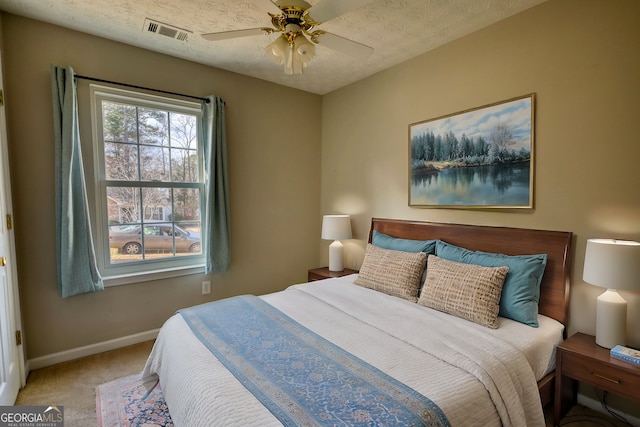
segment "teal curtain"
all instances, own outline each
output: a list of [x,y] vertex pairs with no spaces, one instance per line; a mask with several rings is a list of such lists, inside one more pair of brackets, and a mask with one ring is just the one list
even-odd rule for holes
[[91,231],[78,124],[78,111],[75,75],[71,67],[65,68],[51,66],[51,76],[55,145],[55,191],[56,213],[56,234],[58,277],[58,288],[60,296],[64,298],[75,295],[103,290],[104,285],[97,268]]
[[202,124],[204,147],[206,181],[205,190],[205,210],[203,227],[207,230],[204,241],[205,267],[205,273],[220,273],[228,271],[230,266],[230,224],[226,144],[225,105],[223,100],[215,96],[209,96],[202,103]]

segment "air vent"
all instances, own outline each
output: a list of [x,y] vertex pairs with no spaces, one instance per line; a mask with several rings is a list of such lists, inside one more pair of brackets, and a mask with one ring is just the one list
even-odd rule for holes
[[189,34],[193,32],[186,30],[150,19],[146,17],[144,25],[144,31],[146,31],[158,34],[182,41],[187,41]]

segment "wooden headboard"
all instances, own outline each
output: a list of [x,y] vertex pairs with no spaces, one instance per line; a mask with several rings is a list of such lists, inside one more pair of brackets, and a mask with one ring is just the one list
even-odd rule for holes
[[549,257],[541,285],[539,308],[540,313],[557,320],[566,326],[569,294],[570,255],[572,240],[572,232],[549,231],[515,228],[441,223],[391,219],[372,218],[372,222],[369,237],[370,243],[373,230],[392,236],[405,239],[422,240],[440,239],[448,243],[469,249],[511,255],[538,254],[545,253]]

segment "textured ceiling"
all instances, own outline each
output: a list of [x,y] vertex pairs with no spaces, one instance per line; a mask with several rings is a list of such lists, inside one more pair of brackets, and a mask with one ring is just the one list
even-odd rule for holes
[[[267,0],[0,0],[1,10],[148,49],[318,94],[324,94],[364,78],[541,3],[546,0],[373,0],[367,5],[322,24],[319,28],[373,47],[374,51],[367,59],[358,61],[322,46],[317,46],[316,55],[302,75],[285,76],[281,66],[275,64],[266,57],[264,47],[278,35],[262,35],[211,42],[199,36],[204,33],[270,26],[270,19],[266,12],[278,13],[276,7]],[[190,31],[186,42],[146,31],[145,17]],[[320,0],[306,0],[314,6]]]

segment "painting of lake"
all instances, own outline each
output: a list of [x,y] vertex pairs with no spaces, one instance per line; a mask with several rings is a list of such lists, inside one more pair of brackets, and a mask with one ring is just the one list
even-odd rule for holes
[[532,208],[533,193],[534,93],[526,96],[409,125],[409,171],[409,205],[422,207],[493,208]]

